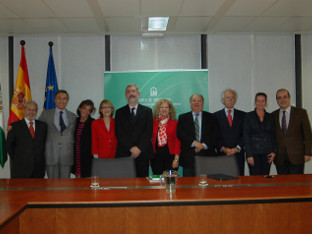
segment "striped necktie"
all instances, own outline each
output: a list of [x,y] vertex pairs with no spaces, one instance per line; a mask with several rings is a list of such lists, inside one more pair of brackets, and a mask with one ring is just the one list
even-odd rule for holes
[[195,136],[197,141],[200,141],[199,136],[199,122],[198,118],[199,114],[197,113],[193,114],[195,115],[194,128],[195,126]]
[[286,117],[286,113],[285,115],[286,111],[283,111],[282,122],[282,130],[284,134],[286,134],[288,129],[287,128]]

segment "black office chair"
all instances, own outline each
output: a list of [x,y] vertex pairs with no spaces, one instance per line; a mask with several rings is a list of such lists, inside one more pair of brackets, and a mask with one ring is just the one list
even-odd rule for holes
[[93,159],[92,164],[92,175],[94,176],[98,176],[101,178],[135,178],[136,176],[135,162],[133,157],[123,157],[119,158],[99,158]]
[[195,156],[195,176],[199,176],[201,174],[223,174],[231,176],[239,176],[239,171],[235,155],[230,155],[226,156]]

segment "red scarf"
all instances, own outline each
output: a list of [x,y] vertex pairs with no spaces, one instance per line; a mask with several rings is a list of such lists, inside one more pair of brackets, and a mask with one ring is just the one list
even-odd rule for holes
[[167,123],[169,119],[169,117],[165,118],[160,118],[158,133],[158,146],[161,147],[165,146],[167,143],[167,133],[166,129],[167,127]]

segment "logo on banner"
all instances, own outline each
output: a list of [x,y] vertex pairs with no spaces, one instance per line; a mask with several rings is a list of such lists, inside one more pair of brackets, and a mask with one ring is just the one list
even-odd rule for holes
[[155,87],[151,87],[150,90],[150,96],[153,97],[157,97],[157,88]]
[[156,104],[157,101],[162,98],[170,100],[172,98],[166,97],[168,98],[164,97],[158,97],[158,91],[156,87],[154,86],[149,89],[149,95],[145,96],[146,97],[142,96],[139,98],[139,102],[144,105],[152,107]]

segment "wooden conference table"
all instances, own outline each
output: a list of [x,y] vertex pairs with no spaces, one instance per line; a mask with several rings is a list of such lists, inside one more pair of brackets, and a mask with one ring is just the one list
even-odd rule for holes
[[271,179],[260,176],[243,176],[236,180],[219,181],[208,178],[209,185],[203,188],[198,185],[198,177],[178,178],[176,193],[170,195],[157,183],[150,183],[146,178],[108,179],[100,179],[100,185],[104,188],[97,190],[90,190],[90,179],[0,179],[0,233],[115,233],[247,233],[312,233],[310,224],[312,217],[312,175],[281,175]]

